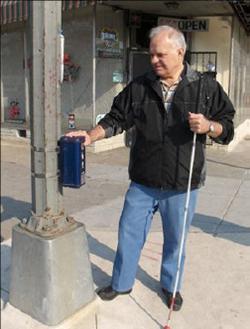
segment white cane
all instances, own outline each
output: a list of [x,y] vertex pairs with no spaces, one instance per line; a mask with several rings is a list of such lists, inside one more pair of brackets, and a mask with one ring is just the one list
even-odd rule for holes
[[[193,138],[191,156],[190,160],[189,173],[187,190],[185,206],[184,211],[183,227],[182,229],[181,242],[180,242],[178,258],[177,269],[174,287],[173,295],[170,308],[168,315],[167,324],[163,329],[171,329],[169,325],[173,309],[177,291],[178,281],[179,283],[180,272],[181,260],[183,252],[185,240],[185,235],[187,220],[189,205],[191,188],[191,184],[193,171],[194,162],[196,147],[196,143],[197,133],[195,132],[194,131]],[[199,84],[197,96],[197,100],[196,113],[198,113],[199,112],[200,104],[202,96],[202,92],[203,74],[201,74],[199,80]]]
[[166,329],[170,329],[169,323],[170,323],[171,314],[173,310],[176,295],[180,274],[181,259],[182,257],[185,239],[185,234],[187,219],[189,206],[191,187],[193,168],[195,155],[196,145],[196,140],[197,134],[195,133],[194,132],[193,137],[192,148],[191,155],[189,171],[189,175],[188,182],[186,198],[184,211],[184,215],[182,231],[181,240],[179,250],[178,258],[177,269],[174,288],[173,295],[169,312],[168,316],[167,325],[163,328]]

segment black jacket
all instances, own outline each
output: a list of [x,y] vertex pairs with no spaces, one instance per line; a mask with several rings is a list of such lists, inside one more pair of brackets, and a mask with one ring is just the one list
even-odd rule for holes
[[[165,189],[186,190],[187,186],[193,134],[189,128],[188,119],[188,112],[199,112],[204,114],[207,118],[219,122],[223,127],[222,135],[214,141],[223,144],[228,144],[234,136],[233,119],[235,111],[232,104],[220,85],[220,84],[205,74],[202,79],[201,96],[199,101],[199,86],[200,74],[187,66],[180,82],[177,86],[171,107],[167,114],[164,106],[159,78],[152,72],[135,79],[114,99],[111,111],[98,123],[105,129],[106,137],[115,135],[134,126],[136,133],[135,142],[131,149],[129,171],[130,179],[146,186]],[[197,140],[194,167],[191,187],[196,188],[204,184],[205,177],[205,148],[206,134],[197,135]],[[197,110],[197,101],[200,105]]]

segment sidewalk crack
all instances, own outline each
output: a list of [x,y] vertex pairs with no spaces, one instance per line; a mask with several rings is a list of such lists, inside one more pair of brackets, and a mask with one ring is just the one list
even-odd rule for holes
[[159,321],[155,319],[142,305],[130,294],[129,296],[140,309],[154,322],[159,326],[159,329],[163,329],[163,326],[158,322]]
[[95,329],[98,329],[98,317],[96,312],[95,315]]
[[224,220],[230,209],[233,203],[237,196],[242,185],[245,180],[245,176],[247,175],[248,171],[249,170],[245,170],[243,174],[242,175],[240,182],[235,192],[229,201],[229,202],[224,211],[221,219],[214,231],[213,235],[215,238],[218,234],[218,231],[222,224],[223,224]]

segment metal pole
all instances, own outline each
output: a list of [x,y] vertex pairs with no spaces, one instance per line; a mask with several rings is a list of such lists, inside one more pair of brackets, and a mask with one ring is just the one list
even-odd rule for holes
[[27,31],[25,30],[23,35],[24,47],[24,80],[25,98],[25,121],[28,122],[29,120],[29,110],[30,106],[29,105],[30,100],[29,95],[29,76],[28,59],[27,40]]
[[92,35],[93,53],[93,64],[92,62],[93,67],[93,71],[92,88],[92,97],[93,105],[92,122],[92,126],[93,128],[96,124],[96,2],[94,2],[93,5],[93,13],[92,30],[93,34]]
[[32,185],[32,202],[33,216],[13,228],[10,289],[9,301],[14,306],[46,325],[56,325],[95,299],[91,267],[89,259],[87,238],[84,225],[76,222],[73,218],[65,216],[62,207],[62,191],[58,181],[57,142],[60,136],[61,127],[60,78],[61,55],[60,50],[61,16],[61,1],[32,1],[31,22],[31,52],[32,58],[30,103],[31,111],[31,163]]
[[[1,74],[0,80],[0,89],[1,95],[0,99],[1,103],[1,123],[4,123],[5,119],[5,107],[4,109],[5,105],[4,99],[3,82],[3,74]],[[2,52],[1,52],[0,56],[1,62],[0,60],[0,65],[1,73],[3,72],[2,66],[3,60],[2,56]]]
[[33,61],[31,83],[33,91],[31,95],[31,134],[32,169],[32,203],[33,211],[38,215],[42,215],[46,209],[50,209],[54,213],[58,213],[61,209],[61,192],[58,188],[57,177],[57,141],[60,135],[58,128],[57,121],[61,119],[58,115],[58,109],[60,109],[60,95],[59,70],[60,56],[59,39],[59,35],[61,27],[61,5],[55,1],[37,1],[33,2],[32,23],[32,37]]
[[33,1],[31,15],[31,55],[32,59],[31,80],[30,106],[31,138],[31,173],[32,195],[32,208],[33,214],[24,225],[25,228],[41,235],[53,235],[54,232],[58,232],[58,227],[62,230],[67,230],[73,223],[70,224],[63,212],[62,203],[62,188],[58,182],[58,149],[57,142],[61,134],[61,80],[60,82],[61,64],[61,1]]
[[[2,74],[1,76],[1,87],[0,85],[1,91],[1,123],[5,122],[4,121],[4,115],[5,117],[4,108],[4,101],[3,94],[4,96],[3,89],[3,85]],[[1,62],[2,64],[2,61]]]

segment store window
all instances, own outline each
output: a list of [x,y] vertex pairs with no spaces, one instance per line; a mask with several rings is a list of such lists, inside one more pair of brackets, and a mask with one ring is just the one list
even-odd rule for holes
[[130,28],[131,44],[131,48],[135,49],[146,50],[149,48],[149,33],[152,28],[156,26],[157,26],[157,16],[153,15],[144,14],[138,15],[140,14],[131,13],[130,16]]

